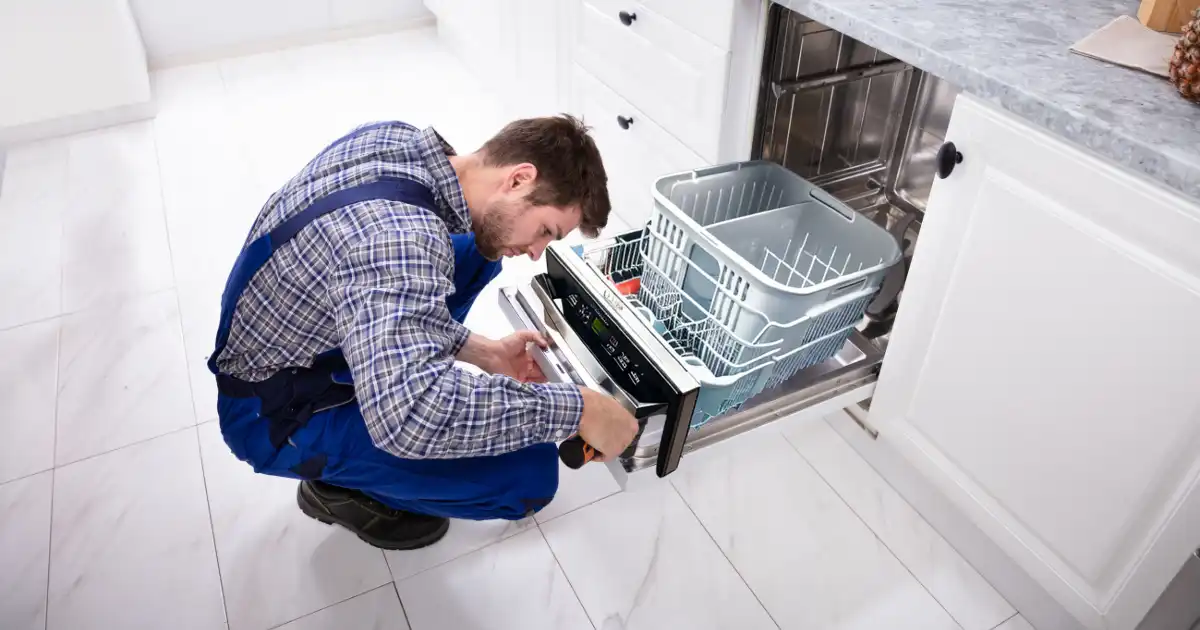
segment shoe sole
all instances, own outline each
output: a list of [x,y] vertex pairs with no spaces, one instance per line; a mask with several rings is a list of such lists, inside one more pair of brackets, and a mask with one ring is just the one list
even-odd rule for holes
[[311,518],[328,525],[338,525],[353,533],[364,542],[378,548],[398,551],[419,549],[434,544],[447,534],[449,527],[449,520],[443,520],[439,528],[422,537],[405,541],[400,543],[378,539],[355,530],[349,523],[334,516],[319,511],[304,497],[302,489],[298,488],[297,493],[298,504],[302,512]]

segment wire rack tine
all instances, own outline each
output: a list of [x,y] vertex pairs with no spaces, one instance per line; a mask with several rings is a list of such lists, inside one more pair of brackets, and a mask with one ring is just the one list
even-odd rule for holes
[[811,258],[809,267],[806,273],[804,274],[805,286],[815,284],[812,280],[812,272],[818,257],[819,253],[819,247],[817,253],[810,253],[810,258]]
[[[811,233],[812,232],[806,232],[803,240],[796,254],[795,259],[791,267],[786,285],[791,286],[793,275],[797,273],[797,268],[799,264],[800,257],[804,252]],[[802,276],[802,287],[803,285],[803,278]]]
[[822,283],[826,281],[828,274],[831,270],[830,262],[831,264],[836,256],[837,249],[837,245],[835,245],[832,251],[828,262],[821,261],[825,267],[825,271],[822,273],[822,277],[821,281]]

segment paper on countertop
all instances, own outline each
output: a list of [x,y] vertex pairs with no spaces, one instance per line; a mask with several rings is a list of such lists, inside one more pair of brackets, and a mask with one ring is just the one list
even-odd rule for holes
[[1168,77],[1168,65],[1178,37],[1155,31],[1141,24],[1136,18],[1125,15],[1115,19],[1107,25],[1085,37],[1070,48],[1072,52],[1126,67],[1141,70],[1164,77]]

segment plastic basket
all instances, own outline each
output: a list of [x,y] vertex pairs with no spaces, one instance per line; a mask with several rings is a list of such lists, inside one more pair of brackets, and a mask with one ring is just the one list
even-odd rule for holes
[[[786,338],[788,329],[801,327],[819,334],[806,344],[788,347],[783,341],[752,341],[741,337],[718,318],[705,311],[695,299],[674,282],[645,255],[657,237],[645,231],[638,240],[607,240],[579,250],[580,255],[616,285],[624,285],[637,278],[637,291],[625,297],[651,327],[663,337],[701,384],[692,424],[697,427],[712,418],[737,409],[752,396],[789,378],[801,369],[816,362],[815,357],[832,355],[841,348],[857,321],[846,322],[830,317],[838,308],[804,317],[780,327],[781,337]],[[698,279],[714,281],[692,261],[684,258],[680,264]],[[860,312],[870,297],[857,293],[843,300],[861,300]]]
[[[829,326],[836,327],[859,321],[870,298],[878,289],[888,270],[903,255],[895,239],[884,230],[797,175],[774,163],[758,161],[733,164],[663,177],[655,184],[655,205],[647,230],[654,239],[647,245],[646,258],[697,304],[698,308],[719,320],[741,338],[756,342],[780,341],[793,349],[821,336]],[[793,325],[802,318],[810,320],[807,326]]]
[[901,259],[900,245],[886,231],[795,174],[775,164],[761,161],[732,164],[667,176],[656,181],[652,218],[639,238],[613,240],[585,248],[580,255],[618,285],[637,277],[636,292],[626,298],[669,344],[701,384],[692,426],[739,408],[748,399],[835,355],[859,322],[890,267]]

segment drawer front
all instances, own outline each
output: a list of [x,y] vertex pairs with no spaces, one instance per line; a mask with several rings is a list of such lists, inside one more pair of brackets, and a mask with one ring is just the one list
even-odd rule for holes
[[641,4],[659,15],[692,32],[723,50],[731,50],[734,12],[736,0],[690,0],[684,3],[677,0],[642,0]]
[[[690,150],[634,107],[577,65],[572,72],[572,111],[581,116],[590,127],[602,155],[609,180],[609,190],[614,211],[623,222],[632,227],[641,227],[648,220],[653,204],[651,189],[655,180],[664,175],[707,165],[708,161]],[[619,123],[619,117],[627,122],[627,129]]]
[[[575,61],[697,153],[714,161],[718,154],[729,54],[723,50],[638,3],[607,0],[584,0],[579,6],[575,27]],[[621,22],[620,15],[623,11],[637,16],[627,27]]]

